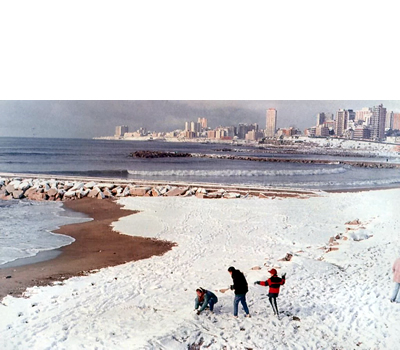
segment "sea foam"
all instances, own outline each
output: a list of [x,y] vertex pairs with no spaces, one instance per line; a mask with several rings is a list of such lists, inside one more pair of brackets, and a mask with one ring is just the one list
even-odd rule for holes
[[42,251],[53,250],[72,243],[74,239],[68,236],[59,234],[55,234],[51,232],[63,225],[86,221],[91,219],[75,216],[69,212],[66,214],[61,203],[51,202],[37,202],[24,200],[20,201],[0,201],[0,266],[17,259],[25,258],[34,256]]
[[324,175],[339,174],[347,171],[346,167],[339,167],[337,168],[305,169],[299,170],[242,170],[238,169],[230,170],[176,170],[178,169],[170,170],[150,171],[132,170],[128,170],[129,175],[142,176],[189,176],[207,177],[211,176],[228,177],[252,177],[275,176],[301,176]]

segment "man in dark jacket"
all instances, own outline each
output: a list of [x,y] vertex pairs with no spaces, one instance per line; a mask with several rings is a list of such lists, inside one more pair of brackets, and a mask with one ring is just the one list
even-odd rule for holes
[[234,304],[234,317],[237,318],[238,316],[238,305],[240,301],[245,312],[245,317],[250,317],[249,310],[246,301],[246,294],[248,291],[248,285],[245,277],[241,271],[236,269],[232,266],[228,268],[228,272],[230,273],[233,280],[233,285],[229,286],[232,291],[233,289],[235,293]]
[[276,298],[277,298],[279,294],[280,286],[285,284],[285,278],[286,274],[283,274],[281,278],[277,276],[277,272],[276,269],[272,269],[268,272],[272,275],[271,276],[268,280],[264,281],[258,281],[254,282],[254,284],[258,284],[264,286],[269,286],[269,291],[268,298],[269,296],[269,301],[273,309],[275,315],[279,316],[279,315]]

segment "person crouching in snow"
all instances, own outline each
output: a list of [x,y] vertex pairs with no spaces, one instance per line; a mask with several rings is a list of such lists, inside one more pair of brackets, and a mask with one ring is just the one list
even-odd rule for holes
[[[201,312],[209,305],[210,311],[213,312],[214,304],[218,303],[218,299],[216,295],[210,291],[206,290],[205,289],[200,287],[201,288],[196,289],[197,296],[195,299],[195,310],[199,316]],[[200,307],[199,311],[197,309]]]
[[278,277],[276,269],[272,269],[268,272],[272,275],[271,276],[268,280],[264,281],[258,281],[254,282],[254,284],[258,284],[264,286],[269,286],[269,291],[268,298],[269,296],[269,301],[273,309],[275,315],[279,316],[279,315],[276,298],[278,297],[280,289],[280,286],[285,284],[285,281],[286,273],[282,275],[282,278]]

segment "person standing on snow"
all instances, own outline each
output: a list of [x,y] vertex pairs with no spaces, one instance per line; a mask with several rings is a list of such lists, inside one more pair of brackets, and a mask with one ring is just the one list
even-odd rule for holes
[[279,312],[278,310],[276,298],[278,297],[280,289],[280,286],[285,284],[285,281],[286,273],[282,275],[282,278],[278,277],[276,269],[272,269],[268,272],[272,275],[271,276],[268,280],[264,281],[257,281],[253,283],[256,284],[264,286],[269,286],[269,294],[268,292],[269,301],[273,309],[275,315],[279,316]]
[[[200,314],[209,304],[210,311],[213,312],[214,304],[215,304],[219,301],[218,300],[217,296],[213,293],[212,292],[200,287],[200,288],[196,289],[197,296],[195,299],[195,311],[197,311],[197,315],[201,315]],[[198,310],[199,306],[201,308]]]
[[250,317],[249,310],[246,301],[246,294],[248,291],[248,285],[246,279],[244,275],[240,270],[237,270],[232,266],[228,268],[228,272],[230,273],[233,280],[233,285],[229,286],[232,291],[233,289],[235,293],[234,304],[234,317],[237,318],[238,316],[238,306],[239,302],[241,302],[243,309],[245,313],[245,317]]
[[392,269],[393,275],[393,279],[395,283],[395,285],[391,299],[390,298],[391,302],[393,302],[400,303],[400,291],[399,293],[400,287],[400,258],[397,258],[394,263]]

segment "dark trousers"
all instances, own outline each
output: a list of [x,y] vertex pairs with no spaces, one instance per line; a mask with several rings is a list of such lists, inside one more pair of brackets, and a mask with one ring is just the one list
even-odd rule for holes
[[278,296],[278,294],[276,293],[268,293],[269,301],[273,309],[275,315],[278,315],[279,313],[276,299]]

